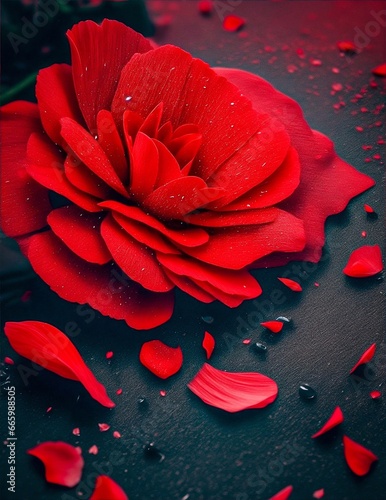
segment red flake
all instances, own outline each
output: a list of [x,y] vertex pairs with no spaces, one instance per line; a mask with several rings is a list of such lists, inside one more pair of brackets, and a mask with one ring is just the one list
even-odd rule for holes
[[340,103],[335,103],[334,105],[333,103],[333,108],[337,110],[339,110],[341,107]]
[[346,461],[349,467],[353,473],[359,476],[363,476],[368,473],[373,462],[377,461],[378,458],[373,452],[346,436],[343,436],[344,453]]
[[76,436],[80,436],[80,430],[79,428],[75,428],[72,430],[72,434]]
[[362,145],[362,149],[366,151],[369,150],[370,150],[374,147],[373,146],[369,145]]
[[301,292],[302,290],[302,288],[300,284],[294,280],[291,279],[278,277],[278,280],[282,282],[282,283],[293,291],[297,292]]
[[337,43],[338,50],[342,52],[351,54],[356,53],[357,50],[355,45],[353,42],[349,41],[341,41]]
[[367,163],[369,163],[373,160],[372,159],[367,157],[363,160]]
[[339,68],[334,67],[333,66],[332,71],[334,74],[339,74],[340,72]]
[[382,255],[379,245],[365,245],[356,249],[351,253],[346,266],[343,270],[343,273],[350,277],[361,278],[371,277],[379,273],[383,270]]
[[339,406],[337,406],[330,417],[320,430],[311,436],[313,438],[320,437],[318,436],[322,435],[330,430],[344,421],[344,418],[343,413]]
[[361,234],[361,235],[363,238],[367,237],[367,232],[366,231],[362,231]]
[[99,383],[91,371],[84,362],[80,354],[66,335],[52,325],[37,321],[23,321],[21,322],[8,322],[5,324],[4,331],[11,345],[16,352],[22,356],[65,378],[81,382],[85,388],[94,399],[104,406],[111,408],[116,405],[108,396],[105,387]]
[[373,88],[378,88],[378,84],[373,80],[371,80],[369,84],[370,87]]
[[245,24],[245,20],[242,18],[238,16],[234,15],[229,15],[224,18],[223,23],[223,28],[227,31],[233,32],[237,31],[242,28]]
[[51,412],[52,408],[51,406],[47,408],[46,413],[47,413]]
[[381,158],[381,155],[377,153],[373,155],[373,159],[378,160],[382,159]]
[[124,389],[120,388],[116,390],[116,394],[119,395],[121,395],[123,391],[123,390]]
[[268,53],[270,53],[275,52],[275,48],[269,45],[265,45],[267,46],[264,46],[264,51]]
[[152,340],[143,344],[141,348],[139,358],[142,364],[152,372],[152,373],[160,378],[165,379],[173,375],[179,371],[183,362],[183,356],[181,348],[179,347],[174,348],[169,346],[158,340]]
[[361,107],[360,110],[362,113],[366,113],[369,112],[368,108],[364,107]]
[[243,339],[242,342],[243,344],[247,345],[251,343],[251,339],[249,338],[247,339]]
[[355,129],[359,132],[363,132],[364,130],[365,129],[361,126],[356,126]]
[[385,144],[385,140],[383,139],[379,139],[377,142],[378,145],[384,145]]
[[165,390],[160,390],[160,396],[165,397],[167,393]]
[[372,360],[376,350],[376,343],[374,343],[364,352],[358,361],[353,367],[350,371],[350,375],[351,374],[361,365],[367,363]]
[[95,488],[89,500],[129,500],[128,497],[121,487],[114,481],[110,477],[105,475],[97,476]]
[[297,66],[293,64],[289,64],[287,67],[287,72],[292,74],[293,73],[297,71],[298,69],[298,67]]
[[55,442],[51,441],[46,441],[27,451],[27,453],[36,457],[42,461],[45,467],[45,477],[47,482],[69,487],[75,487],[80,481],[84,463],[80,448],[76,447],[64,442],[60,441]]
[[13,359],[7,356],[5,357],[4,358],[4,363],[11,365],[14,365],[15,363]]
[[290,485],[281,490],[269,499],[270,500],[287,500],[290,496],[293,490],[293,487]]
[[99,450],[97,446],[96,445],[92,445],[89,449],[88,452],[89,454],[93,454],[94,455],[98,454]]
[[213,1],[211,0],[202,0],[198,2],[198,10],[201,14],[206,15],[208,15],[212,13],[213,9]]
[[105,432],[110,429],[110,425],[106,423],[98,423],[99,429],[101,432]]
[[313,494],[313,498],[318,499],[320,499],[324,497],[324,492],[325,494],[323,487],[322,489],[316,490]]
[[376,121],[374,124],[374,126],[378,127],[382,127],[383,123],[382,121]]
[[106,359],[110,359],[114,356],[114,352],[113,351],[109,351],[107,352],[106,353]]
[[114,431],[113,433],[113,437],[117,439],[121,438],[121,435],[119,431]]
[[217,369],[206,363],[188,385],[189,389],[207,404],[224,410],[232,413],[248,409],[262,408],[273,402],[276,398],[278,393],[278,388],[276,382],[268,377],[259,373],[254,372],[238,373],[222,371]]
[[382,394],[381,393],[380,391],[376,390],[370,392],[370,396],[372,399],[376,399],[380,398]]
[[203,340],[202,345],[202,346],[206,352],[206,356],[209,360],[213,352],[215,345],[215,340],[214,338],[209,332],[205,331]]
[[30,290],[26,290],[28,291],[25,291],[21,297],[21,301],[23,302],[27,302],[29,301],[32,294],[32,291]]
[[297,50],[296,48],[296,53],[299,57],[299,58],[303,59],[305,58],[305,54],[303,49],[302,48],[298,48]]
[[310,61],[311,65],[316,66],[320,66],[322,65],[322,61],[319,59],[313,59]]
[[314,285],[315,287],[319,287],[321,285],[317,282],[315,282]]
[[278,333],[282,330],[284,325],[283,322],[275,320],[271,321],[268,321],[260,323],[260,325],[274,333]]
[[336,83],[332,84],[332,89],[336,92],[341,91],[343,89],[343,85],[340,83]]
[[384,63],[372,69],[372,73],[377,76],[384,77],[386,77],[386,63]]
[[371,214],[375,213],[374,209],[369,205],[368,204],[364,204],[364,209],[366,213]]

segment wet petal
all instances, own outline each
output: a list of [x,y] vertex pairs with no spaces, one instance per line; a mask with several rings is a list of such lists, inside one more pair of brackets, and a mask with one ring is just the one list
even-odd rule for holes
[[294,280],[286,278],[278,277],[278,280],[282,282],[282,283],[293,291],[297,292],[301,292],[302,290],[302,288],[300,284]]

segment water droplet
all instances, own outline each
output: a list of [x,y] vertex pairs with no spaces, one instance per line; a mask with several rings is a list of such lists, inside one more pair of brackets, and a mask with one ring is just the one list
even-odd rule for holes
[[257,342],[252,345],[254,346],[252,346],[255,351],[260,353],[267,352],[267,346],[265,344],[258,342]]
[[310,400],[315,398],[316,396],[316,392],[312,387],[307,384],[301,384],[299,387],[299,394],[303,399]]
[[212,324],[214,322],[214,318],[211,316],[202,316],[201,318],[204,322],[208,324]]
[[156,448],[154,441],[150,443],[146,444],[144,448],[144,455],[150,459],[156,459],[160,462],[161,462],[165,459],[165,455],[160,452],[157,447]]
[[125,98],[125,102],[126,100],[127,102],[131,100],[132,98],[132,96],[126,96]]
[[149,404],[147,400],[144,396],[140,396],[138,400],[138,404],[142,410],[143,409],[148,408]]
[[278,316],[276,319],[276,321],[280,321],[288,325],[292,323],[292,318],[290,317],[282,316]]

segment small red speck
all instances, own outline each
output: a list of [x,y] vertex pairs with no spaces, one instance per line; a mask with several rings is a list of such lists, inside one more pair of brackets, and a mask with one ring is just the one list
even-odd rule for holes
[[356,52],[356,47],[354,43],[350,41],[341,41],[337,43],[338,50],[341,52],[348,53],[352,53],[352,54]]
[[93,454],[94,455],[98,454],[98,450],[99,451],[97,446],[96,445],[93,445],[89,448],[88,452],[89,454]]
[[242,343],[246,345],[250,344],[251,343],[251,339],[245,339],[241,341],[243,342]]
[[245,24],[245,20],[242,18],[238,16],[234,15],[229,15],[224,18],[223,23],[223,28],[227,31],[233,32],[237,31],[242,28]]
[[356,126],[355,129],[359,132],[363,132],[364,130],[364,128],[360,126]]
[[366,231],[362,231],[361,234],[362,237],[365,238],[367,237],[367,232]]
[[366,113],[369,112],[368,108],[364,107],[361,107],[360,110],[362,113]]
[[4,362],[9,365],[14,365],[15,363],[13,359],[7,356],[4,358]]
[[318,489],[320,490],[316,490],[313,494],[313,498],[318,499],[320,499],[324,497],[324,489]]
[[378,154],[374,154],[373,157],[373,159],[378,160],[382,159],[381,158],[381,155],[377,153]]
[[298,48],[297,50],[296,48],[296,53],[299,57],[299,58],[303,59],[305,58],[305,54],[303,49],[302,48]]
[[379,139],[377,142],[378,145],[384,145],[385,143],[386,142],[382,139]]
[[363,95],[359,93],[357,93],[356,95],[355,93],[355,98],[358,99],[362,99],[363,97]]
[[121,438],[121,435],[118,431],[114,431],[113,433],[113,437],[117,439]]
[[333,66],[332,71],[334,74],[338,74],[340,73],[340,69],[335,67],[334,68]]
[[372,88],[378,88],[378,87],[377,83],[373,80],[371,82],[370,80],[369,86]]
[[160,396],[165,397],[167,393],[165,390],[161,390],[160,392]]
[[321,285],[317,282],[315,282],[314,285],[315,287],[319,287]]
[[117,389],[116,393],[117,395],[121,395],[123,391],[122,387],[121,389],[120,387],[119,389]]
[[106,423],[98,423],[99,429],[102,432],[104,432],[110,429],[110,425]]
[[340,83],[335,83],[332,85],[332,89],[337,92],[341,91],[343,89],[343,85]]
[[298,69],[298,67],[297,66],[293,64],[289,64],[287,67],[287,72],[293,74],[291,73],[295,73]]
[[374,146],[368,145],[362,145],[362,149],[366,151],[371,150],[373,147]]
[[370,392],[370,396],[372,399],[376,399],[380,398],[382,394],[381,393],[380,391],[376,390]]
[[51,51],[51,47],[49,46],[45,46],[41,47],[41,53],[46,54],[50,53]]
[[47,413],[51,412],[52,408],[51,406],[47,408],[46,413]]
[[386,63],[384,63],[380,65],[373,69],[372,68],[372,73],[377,76],[382,77],[386,77]]
[[76,436],[80,436],[80,430],[79,428],[75,428],[72,430],[72,434]]
[[375,213],[374,209],[369,205],[368,204],[364,204],[364,208],[365,212],[371,214]]
[[366,163],[370,163],[372,161],[371,158],[367,158],[369,157],[365,158],[364,160]]
[[333,103],[333,108],[337,110],[339,110],[341,107],[340,103],[335,103],[334,105]]
[[204,15],[208,15],[212,13],[213,9],[213,4],[212,0],[200,0],[198,4],[198,9],[200,13]]
[[322,61],[319,59],[312,59],[310,62],[312,66],[316,66],[317,67],[322,65]]
[[283,322],[274,320],[275,321],[268,321],[260,323],[260,325],[274,333],[278,333],[282,330],[284,325]]
[[106,359],[110,359],[112,358],[114,354],[113,351],[107,351],[105,357],[106,355]]
[[26,290],[28,291],[25,291],[21,297],[21,301],[24,302],[25,302],[29,301],[32,294],[32,291],[30,290]]
[[383,125],[382,121],[377,121],[373,124],[375,125],[373,126],[380,127]]
[[270,53],[275,52],[275,48],[269,45],[267,45],[264,47],[264,51],[268,53]]

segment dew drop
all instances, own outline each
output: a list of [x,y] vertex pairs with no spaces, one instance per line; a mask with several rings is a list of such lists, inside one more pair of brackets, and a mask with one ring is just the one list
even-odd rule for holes
[[255,351],[260,353],[267,352],[267,346],[265,344],[258,342],[257,342],[252,345],[254,346],[252,346]]
[[278,316],[276,319],[276,321],[280,321],[284,323],[288,324],[292,323],[292,318],[290,317],[282,316]]
[[202,321],[203,321],[208,324],[212,324],[214,322],[214,318],[211,316],[203,316],[201,317]]
[[138,398],[138,404],[141,409],[146,409],[149,405],[148,401],[147,400],[144,396],[142,396]]
[[300,397],[306,400],[310,400],[315,398],[316,396],[316,392],[312,387],[307,384],[301,384],[299,387],[299,393]]
[[156,459],[160,462],[161,462],[165,459],[165,455],[160,452],[157,447],[156,447],[154,442],[153,442],[146,444],[144,447],[144,453],[147,458],[152,459]]
[[132,96],[126,96],[125,99],[126,102],[129,102],[132,98]]

